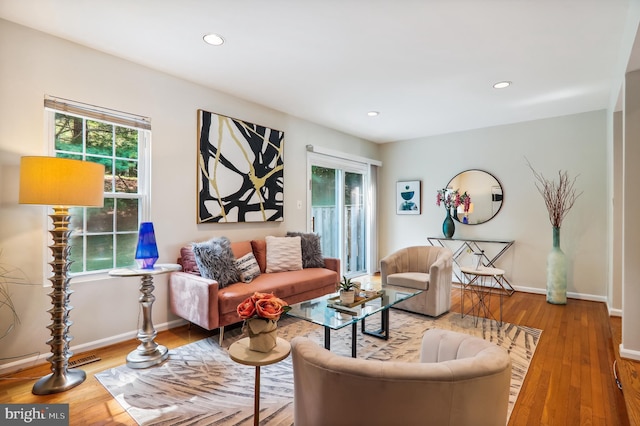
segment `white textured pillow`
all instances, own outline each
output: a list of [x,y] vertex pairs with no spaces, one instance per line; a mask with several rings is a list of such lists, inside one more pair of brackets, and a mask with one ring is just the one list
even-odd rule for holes
[[300,270],[302,269],[302,262],[301,239],[299,236],[295,237],[278,237],[268,236],[265,238],[266,244],[266,273]]
[[240,278],[242,282],[246,283],[250,283],[252,280],[260,275],[260,269],[256,259],[253,253],[250,252],[235,261],[238,270],[240,274]]

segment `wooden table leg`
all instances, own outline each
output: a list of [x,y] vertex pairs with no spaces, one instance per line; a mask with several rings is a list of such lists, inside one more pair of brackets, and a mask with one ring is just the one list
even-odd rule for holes
[[255,377],[254,401],[254,426],[259,426],[259,415],[260,393],[260,366],[256,366]]

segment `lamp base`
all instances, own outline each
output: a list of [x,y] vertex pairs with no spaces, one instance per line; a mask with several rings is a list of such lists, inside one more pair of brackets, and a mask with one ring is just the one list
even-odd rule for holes
[[133,369],[141,369],[150,367],[161,363],[168,359],[169,355],[168,348],[162,345],[158,345],[155,350],[149,353],[145,353],[141,350],[142,344],[139,348],[129,353],[126,359],[126,366]]
[[50,247],[53,258],[50,264],[52,266],[53,276],[49,278],[52,283],[52,290],[49,296],[53,307],[47,311],[51,314],[51,324],[47,327],[51,332],[51,338],[46,342],[51,348],[52,355],[47,358],[51,364],[52,373],[38,380],[33,386],[32,393],[36,395],[46,395],[65,391],[82,383],[86,378],[86,373],[81,370],[68,371],[68,360],[73,354],[69,349],[69,343],[73,338],[68,332],[72,322],[69,317],[69,311],[74,308],[69,305],[69,298],[73,292],[69,287],[68,269],[70,262],[68,258],[69,253],[68,240],[69,231],[68,226],[70,219],[67,206],[53,206],[53,213],[49,215],[53,223],[53,227],[50,231],[53,241]]
[[82,370],[68,370],[61,373],[57,371],[56,372],[43,377],[36,382],[33,387],[32,393],[36,395],[47,395],[66,391],[84,382],[86,378],[86,373]]

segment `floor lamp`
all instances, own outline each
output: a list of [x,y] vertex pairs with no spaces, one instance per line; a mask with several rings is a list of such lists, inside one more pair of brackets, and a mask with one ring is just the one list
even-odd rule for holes
[[81,384],[86,378],[85,372],[77,369],[68,370],[68,361],[73,354],[69,349],[69,343],[73,338],[68,332],[72,322],[69,318],[69,312],[73,307],[69,305],[70,294],[68,270],[70,266],[68,240],[71,231],[68,227],[70,218],[69,207],[74,206],[103,207],[104,179],[104,166],[93,162],[51,157],[22,157],[20,168],[19,204],[28,204],[51,205],[54,211],[49,215],[53,223],[53,227],[50,231],[53,241],[51,249],[53,259],[50,263],[54,275],[49,279],[52,283],[51,299],[52,307],[49,311],[52,321],[49,327],[52,337],[46,342],[51,348],[52,355],[47,358],[51,365],[52,373],[42,378],[35,383],[32,390],[33,394],[42,395],[62,392]]

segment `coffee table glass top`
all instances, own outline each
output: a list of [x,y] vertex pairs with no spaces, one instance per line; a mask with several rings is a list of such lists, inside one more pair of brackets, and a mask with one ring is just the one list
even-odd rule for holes
[[339,329],[352,324],[356,323],[362,319],[388,308],[402,301],[410,298],[422,292],[424,290],[386,285],[378,289],[382,291],[382,296],[357,306],[348,308],[343,306],[330,305],[329,299],[338,296],[340,293],[333,293],[303,302],[291,305],[291,309],[286,314],[315,323],[333,329]]

